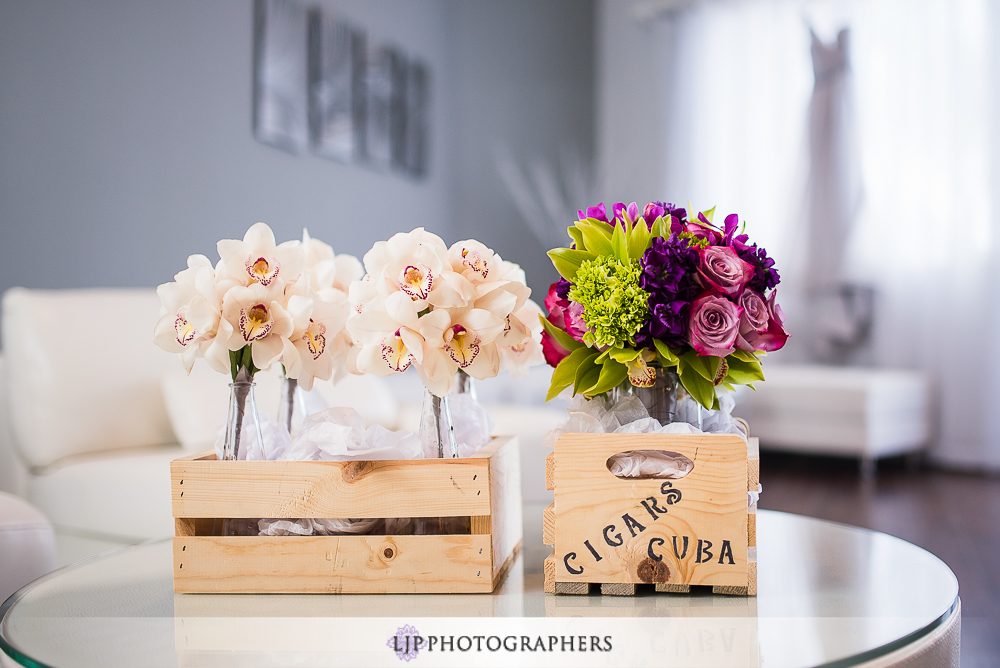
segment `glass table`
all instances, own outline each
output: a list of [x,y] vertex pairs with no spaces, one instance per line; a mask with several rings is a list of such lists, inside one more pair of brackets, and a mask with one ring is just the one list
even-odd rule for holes
[[[961,620],[957,578],[943,562],[921,548],[884,534],[790,514],[761,511],[758,517],[758,597],[645,593],[633,597],[544,595],[541,563],[550,548],[541,545],[542,504],[525,506],[525,547],[493,595],[239,595],[173,594],[170,540],[126,548],[63,568],[30,584],[7,600],[0,612],[0,648],[21,665],[49,667],[304,666],[375,665],[447,665],[648,665],[654,662],[674,666],[853,666],[898,652]],[[397,632],[408,625],[443,644],[406,658]],[[514,643],[515,648],[448,649],[445,638]],[[566,652],[566,636],[577,645]]]

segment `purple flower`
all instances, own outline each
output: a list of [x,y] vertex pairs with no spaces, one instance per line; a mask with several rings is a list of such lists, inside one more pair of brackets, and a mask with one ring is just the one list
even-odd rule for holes
[[761,295],[749,288],[745,288],[739,297],[738,304],[743,310],[740,321],[739,332],[736,341],[736,347],[747,352],[752,352],[756,349],[747,339],[757,339],[759,334],[767,330],[770,318],[768,307]]
[[643,272],[640,278],[640,287],[650,294],[648,300],[649,316],[636,336],[636,344],[641,347],[653,346],[652,339],[659,339],[672,348],[683,348],[687,343],[688,314],[690,305],[699,290],[693,279],[698,262],[698,251],[688,246],[688,241],[672,234],[669,239],[653,238],[642,259]]
[[774,267],[775,261],[768,256],[765,249],[758,248],[756,244],[749,246],[745,245],[746,235],[734,238],[732,246],[741,259],[754,267],[754,274],[747,284],[748,287],[761,294],[776,287],[780,282],[780,276]]
[[766,330],[761,333],[751,331],[741,336],[752,350],[771,352],[778,350],[784,346],[789,336],[784,327],[785,316],[779,305],[775,302],[776,290],[769,295],[766,303],[768,314],[768,324]]
[[613,213],[615,219],[624,222],[625,218],[625,212],[627,212],[629,219],[635,222],[639,215],[638,205],[634,202],[626,206],[620,202],[613,205]]
[[742,309],[725,297],[707,295],[696,300],[692,306],[689,327],[690,344],[699,355],[711,355],[724,357],[734,352],[736,340],[738,335]]
[[595,207],[588,207],[585,214],[583,210],[578,210],[578,215],[580,220],[583,220],[587,218],[594,218],[610,224],[607,215],[604,203],[603,202]]
[[742,260],[733,248],[726,246],[710,246],[701,251],[701,261],[697,271],[704,287],[711,289],[728,296],[733,296],[739,293],[747,282],[754,276],[754,266]]

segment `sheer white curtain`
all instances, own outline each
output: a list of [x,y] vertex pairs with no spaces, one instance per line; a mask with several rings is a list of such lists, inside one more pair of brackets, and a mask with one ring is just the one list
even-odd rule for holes
[[870,282],[877,290],[873,353],[876,366],[924,369],[935,380],[939,408],[936,458],[957,465],[1000,467],[1000,300],[993,163],[997,156],[992,128],[993,71],[988,36],[998,21],[987,0],[705,0],[659,23],[655,29],[674,47],[673,70],[666,84],[673,101],[667,115],[669,146],[666,193],[689,193],[695,204],[717,203],[725,214],[735,210],[750,223],[753,237],[770,251],[784,272],[779,294],[795,334],[796,296],[804,284],[804,196],[808,173],[806,125],[813,84],[809,27],[830,43],[842,27],[851,28],[850,53],[858,147],[864,198],[845,253],[844,273],[852,280]]

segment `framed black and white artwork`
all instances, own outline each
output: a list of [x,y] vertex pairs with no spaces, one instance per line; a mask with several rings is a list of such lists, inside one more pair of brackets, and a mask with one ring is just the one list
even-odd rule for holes
[[255,0],[254,33],[254,90],[253,115],[254,133],[259,141],[292,153],[300,153],[306,150],[308,143],[307,44],[307,12],[304,6],[290,0]]
[[366,108],[367,104],[366,83],[366,35],[341,19],[325,16],[318,10],[312,10],[309,16],[309,122],[312,151],[320,156],[346,162],[360,159],[364,154]]

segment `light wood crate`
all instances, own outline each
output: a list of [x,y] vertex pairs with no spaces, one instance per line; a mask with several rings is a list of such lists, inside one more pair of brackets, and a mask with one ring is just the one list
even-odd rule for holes
[[[212,450],[171,461],[172,508],[177,532],[173,541],[175,593],[490,593],[497,586],[522,544],[521,493],[518,443],[515,437],[498,437],[470,458],[331,462],[266,461],[219,462]],[[251,536],[211,537],[212,518],[399,518],[403,517],[471,517],[471,533],[448,535]]]
[[[638,585],[655,585],[655,592],[688,593],[692,586],[711,586],[714,593],[756,596],[756,504],[748,508],[748,491],[758,491],[759,465],[757,440],[726,434],[594,434],[570,433],[559,438],[546,463],[546,488],[555,491],[555,501],[544,512],[543,541],[555,548],[544,563],[546,593],[585,594],[598,585],[603,594],[634,595]],[[692,472],[679,480],[648,478],[616,478],[608,468],[608,460],[615,454],[638,450],[659,450],[683,454],[695,463]]]

